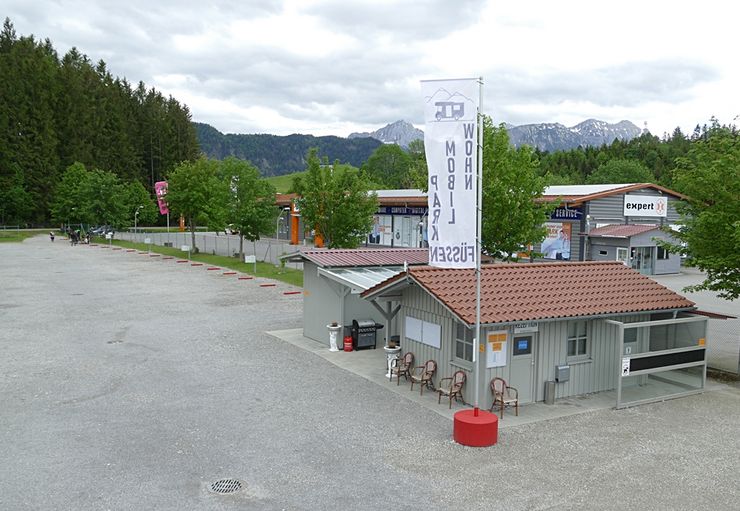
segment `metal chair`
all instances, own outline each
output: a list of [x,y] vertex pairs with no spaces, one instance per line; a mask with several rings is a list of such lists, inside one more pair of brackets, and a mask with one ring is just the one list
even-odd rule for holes
[[463,370],[458,370],[450,377],[442,378],[439,382],[439,386],[437,390],[438,394],[438,404],[441,403],[441,397],[444,395],[449,398],[449,407],[451,410],[451,403],[454,396],[456,402],[459,397],[465,403],[462,393],[462,389],[466,380],[466,374]]
[[393,374],[397,376],[397,385],[400,385],[400,378],[402,374],[407,381],[411,375],[411,370],[413,367],[415,357],[412,352],[406,352],[401,358],[397,358],[391,361],[391,373],[390,380],[392,381]]
[[414,371],[410,376],[411,380],[411,390],[413,390],[414,382],[420,384],[420,395],[423,395],[423,389],[425,385],[432,390],[435,390],[432,379],[437,369],[437,363],[433,360],[428,360],[421,366],[417,366]]
[[490,410],[492,413],[498,403],[501,419],[504,415],[504,410],[506,406],[515,406],[516,416],[518,416],[519,406],[518,391],[516,388],[509,386],[503,378],[497,377],[490,382],[490,386],[493,397],[493,402]]

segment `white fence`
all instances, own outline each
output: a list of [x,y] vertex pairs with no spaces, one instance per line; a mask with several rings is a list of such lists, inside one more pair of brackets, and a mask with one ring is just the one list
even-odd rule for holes
[[[301,247],[291,244],[287,241],[267,238],[252,242],[245,240],[243,247],[245,255],[254,255],[257,261],[269,262],[276,265],[280,264],[279,256],[297,251]],[[195,244],[201,253],[232,257],[239,254],[239,236],[210,232],[197,232],[195,236]],[[144,243],[145,239],[150,239],[153,245],[174,247],[179,248],[184,245],[192,246],[192,236],[190,232],[147,232],[142,229],[135,232],[115,232],[115,239]],[[302,263],[290,263],[286,266],[302,270]]]

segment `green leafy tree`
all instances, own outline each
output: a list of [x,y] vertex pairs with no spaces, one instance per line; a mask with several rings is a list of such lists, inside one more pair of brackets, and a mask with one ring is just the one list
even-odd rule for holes
[[401,147],[396,144],[383,144],[375,150],[362,167],[362,169],[366,174],[367,178],[371,181],[389,189],[407,188],[409,184],[410,157]]
[[503,124],[496,127],[488,116],[484,116],[483,129],[483,202],[482,245],[484,252],[496,258],[507,260],[515,258],[515,254],[531,243],[536,243],[544,239],[546,232],[544,225],[551,207],[536,201],[542,195],[545,187],[544,179],[538,176],[538,161],[534,156],[532,149],[527,146],[516,149],[509,144],[508,134]]
[[125,185],[124,195],[125,197],[126,222],[130,225],[134,223],[134,218],[138,209],[139,213],[137,220],[138,225],[152,225],[156,223],[159,215],[159,210],[153,197],[139,181],[133,181]]
[[647,183],[656,181],[655,176],[647,167],[638,161],[618,158],[620,159],[613,159],[599,166],[596,171],[588,177],[587,183],[592,184],[606,184]]
[[367,183],[360,175],[357,169],[336,163],[332,166],[320,162],[316,149],[310,149],[307,158],[307,172],[297,183],[301,197],[299,204],[302,216],[307,226],[312,226],[324,239],[328,248],[356,248],[371,230],[373,214],[377,211],[377,195],[369,192]]
[[198,251],[195,238],[195,231],[197,223],[203,223],[210,229],[220,231],[225,227],[226,205],[228,198],[227,184],[219,178],[219,162],[202,157],[193,162],[187,161],[182,163],[169,175],[167,199],[170,210],[177,214],[183,215],[191,233],[192,245],[194,253]]
[[88,171],[82,163],[76,162],[67,168],[63,175],[61,180],[55,189],[54,197],[51,207],[51,215],[53,220],[68,225],[83,223],[88,223],[92,220],[87,217],[88,210],[83,207],[88,198],[89,187],[88,182],[89,178]]
[[420,189],[427,192],[428,186],[428,170],[425,151],[424,141],[420,138],[409,142],[408,150],[410,162],[409,166],[408,183],[408,188]]
[[673,173],[673,181],[678,189],[690,198],[677,208],[681,214],[681,230],[673,233],[681,242],[676,244],[664,244],[670,251],[687,254],[688,262],[706,272],[707,276],[703,283],[685,289],[692,291],[706,290],[718,292],[720,297],[731,300],[737,299],[740,295],[740,134],[733,128],[721,127],[714,123],[702,136],[695,139],[687,156],[676,160],[677,166]]
[[112,172],[95,169],[88,172],[88,178],[86,182],[87,187],[85,191],[86,198],[82,206],[85,218],[87,218],[88,223],[113,226],[118,229],[125,227],[129,219],[128,205],[126,187],[116,175]]
[[269,229],[273,223],[275,208],[275,188],[261,177],[258,169],[250,163],[233,157],[230,157],[221,162],[219,173],[228,185],[228,194],[226,220],[239,232],[239,257],[242,261],[244,256],[243,243],[245,238],[250,241],[260,240],[260,233]]

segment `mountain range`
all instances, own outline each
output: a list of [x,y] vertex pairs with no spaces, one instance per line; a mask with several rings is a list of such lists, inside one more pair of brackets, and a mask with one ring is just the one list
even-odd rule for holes
[[387,125],[373,132],[351,133],[347,139],[368,138],[373,138],[384,143],[395,143],[406,149],[412,141],[424,138],[424,132],[406,121],[400,120]]
[[527,145],[549,152],[573,149],[579,147],[608,145],[617,140],[628,141],[641,135],[642,130],[631,122],[626,120],[613,124],[594,119],[589,119],[571,127],[567,127],[558,123],[531,124],[516,126],[507,126],[511,143],[517,147]]
[[[518,126],[505,124],[512,144],[517,147],[524,145],[535,147],[543,151],[569,150],[579,147],[609,145],[616,139],[627,141],[640,135],[643,131],[630,121],[623,121],[613,124],[594,119],[589,119],[570,128],[558,123],[527,124]],[[351,133],[348,138],[353,139],[364,137],[374,138],[384,143],[395,143],[403,147],[407,148],[410,142],[417,139],[423,139],[424,132],[405,121],[397,121],[378,130],[368,133]]]
[[[423,139],[423,131],[406,121],[399,120],[370,133],[352,133],[346,138],[331,136],[316,137],[298,134],[283,136],[264,134],[224,134],[207,124],[193,122],[201,149],[208,157],[221,159],[231,156],[248,160],[258,167],[264,176],[282,175],[305,170],[307,153],[310,147],[318,147],[320,157],[326,156],[330,162],[337,160],[359,168],[380,145],[394,143],[406,148],[412,140]],[[506,125],[512,145],[518,147],[526,144],[548,152],[573,149],[579,147],[608,145],[617,140],[628,141],[641,135],[642,130],[630,121],[623,121],[613,124],[594,119],[588,119],[570,128],[558,123],[527,124],[518,126]]]
[[194,124],[201,151],[211,158],[220,159],[232,156],[249,161],[260,169],[262,176],[277,176],[305,170],[307,153],[310,148],[317,147],[320,158],[326,157],[332,163],[336,160],[359,168],[383,142],[373,138],[359,138],[351,140],[346,138],[331,136],[315,137],[311,135],[295,134],[284,136],[265,134],[224,134],[208,124],[195,122]]

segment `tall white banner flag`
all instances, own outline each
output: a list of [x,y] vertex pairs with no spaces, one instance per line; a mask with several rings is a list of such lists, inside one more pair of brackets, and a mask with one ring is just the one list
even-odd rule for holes
[[433,80],[421,82],[424,105],[425,129],[425,151],[429,173],[428,182],[428,237],[430,265],[445,268],[476,268],[477,135],[478,127],[477,114],[479,99],[479,79],[461,79],[456,80]]

